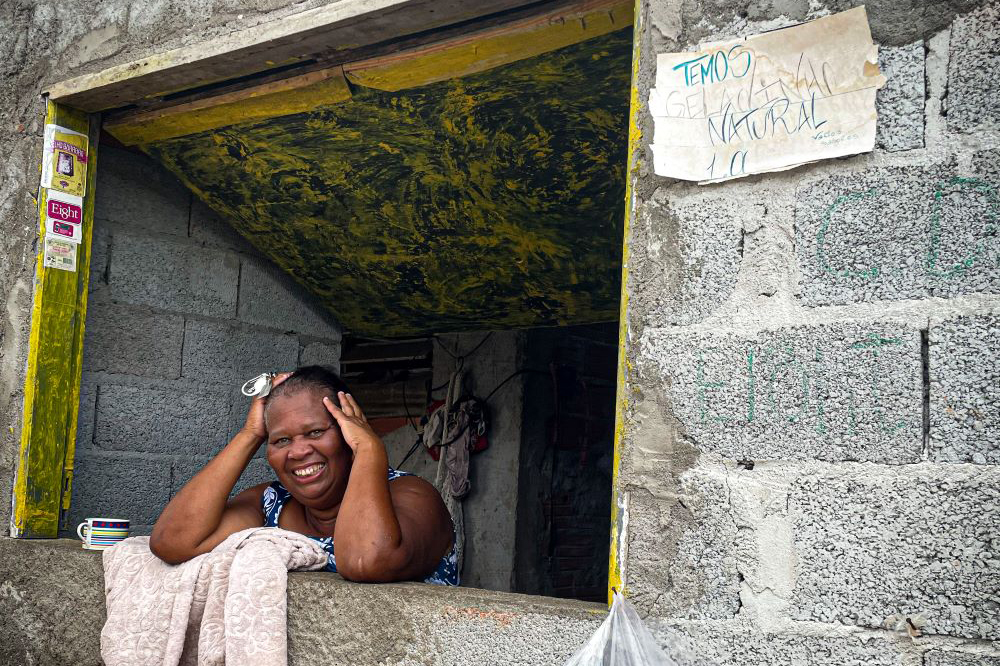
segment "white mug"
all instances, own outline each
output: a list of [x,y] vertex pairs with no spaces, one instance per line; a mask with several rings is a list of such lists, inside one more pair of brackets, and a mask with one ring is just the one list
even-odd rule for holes
[[129,536],[130,521],[126,519],[112,518],[88,518],[77,527],[77,534],[83,542],[82,546],[84,549],[103,550],[115,545]]

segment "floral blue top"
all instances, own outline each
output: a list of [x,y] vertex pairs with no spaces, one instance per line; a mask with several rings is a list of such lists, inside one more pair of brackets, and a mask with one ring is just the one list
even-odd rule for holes
[[[265,519],[264,527],[277,527],[281,510],[291,496],[290,492],[278,481],[273,481],[263,494],[262,505]],[[443,557],[435,571],[424,581],[433,584],[455,586],[459,585],[459,576],[457,568],[457,556],[454,547]],[[328,554],[327,571],[337,572],[334,551],[333,537],[309,537],[318,542]],[[411,474],[388,468],[388,478],[390,482],[396,479]]]

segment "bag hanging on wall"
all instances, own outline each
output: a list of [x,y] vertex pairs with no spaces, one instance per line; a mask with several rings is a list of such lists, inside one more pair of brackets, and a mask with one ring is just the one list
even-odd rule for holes
[[590,639],[563,666],[681,666],[681,662],[675,661],[660,648],[656,640],[638,615],[635,609],[620,592],[614,591],[612,606],[607,617]]

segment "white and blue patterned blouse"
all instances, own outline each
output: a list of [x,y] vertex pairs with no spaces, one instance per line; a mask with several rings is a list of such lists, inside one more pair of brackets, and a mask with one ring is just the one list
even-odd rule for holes
[[[291,496],[290,492],[278,481],[273,481],[263,493],[262,504],[265,520],[264,527],[277,527],[281,510]],[[457,569],[457,555],[453,544],[449,552],[442,558],[437,568],[424,582],[433,584],[455,586],[459,585],[459,575]],[[337,568],[335,559],[333,537],[321,537],[309,536],[318,542],[328,554],[327,571],[336,572]],[[390,482],[396,479],[411,474],[388,468],[388,478]]]

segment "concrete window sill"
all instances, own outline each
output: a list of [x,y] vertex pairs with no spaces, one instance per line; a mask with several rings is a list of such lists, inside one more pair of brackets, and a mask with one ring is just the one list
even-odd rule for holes
[[[350,583],[331,573],[314,572],[289,574],[288,609],[289,663],[293,665],[432,664],[560,664],[593,632],[605,616],[606,608],[599,604],[465,588],[448,588],[418,583],[367,585]],[[9,618],[8,630],[0,645],[0,663],[100,664],[99,636],[105,617],[103,572],[100,552],[84,551],[77,540],[18,540],[0,537],[0,617]]]

